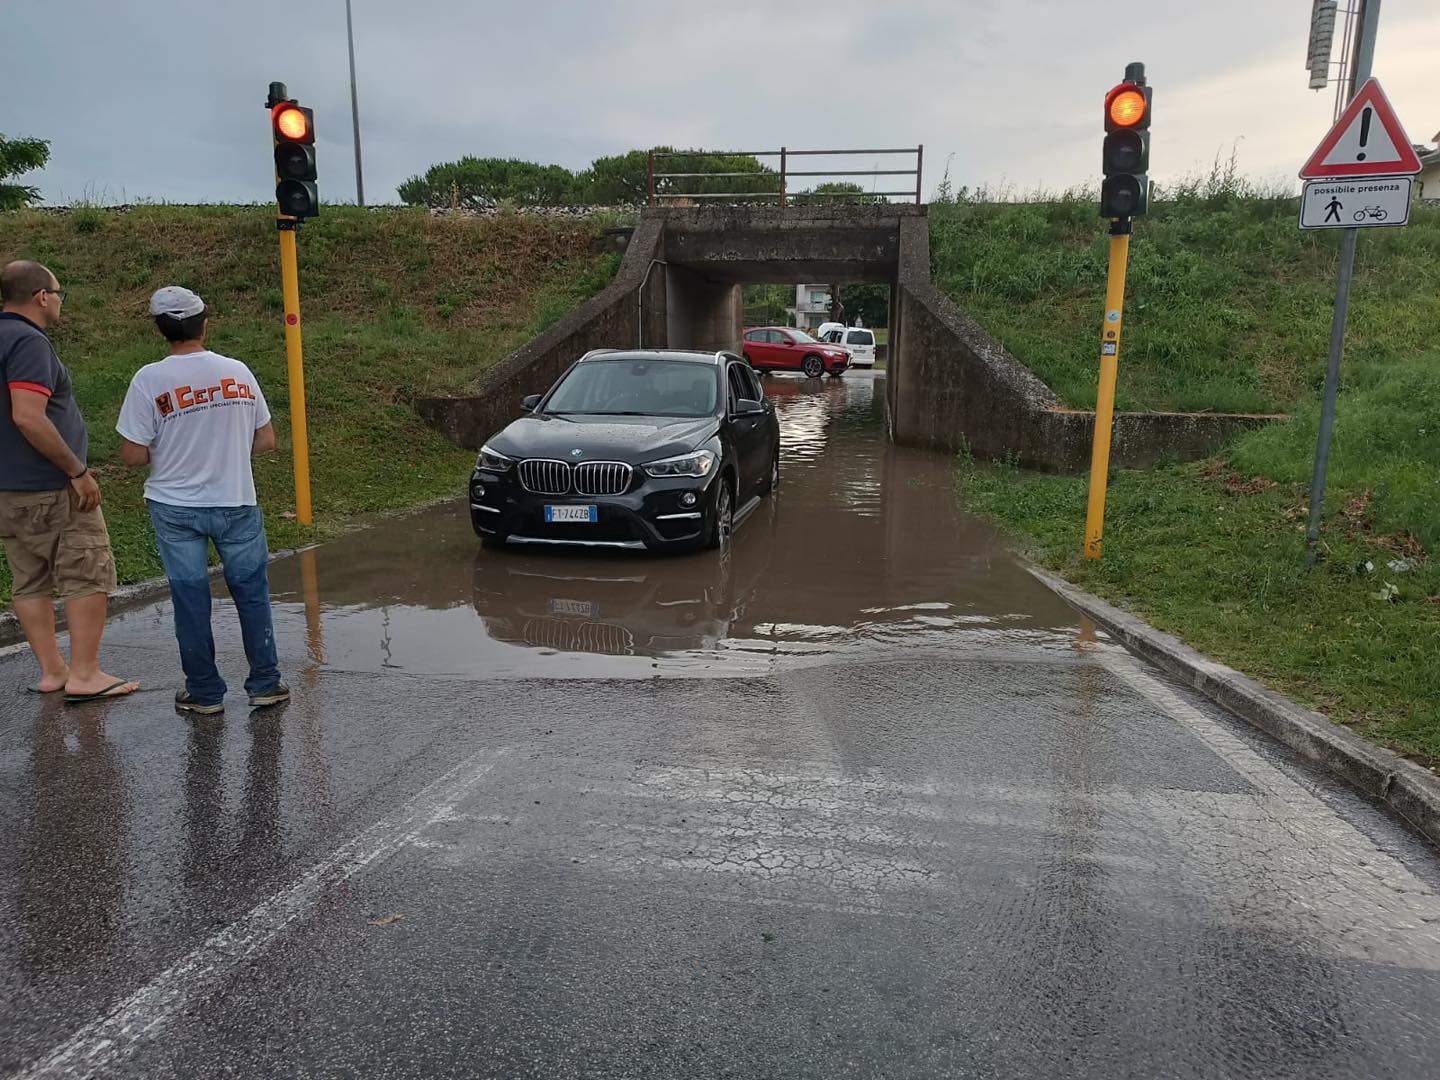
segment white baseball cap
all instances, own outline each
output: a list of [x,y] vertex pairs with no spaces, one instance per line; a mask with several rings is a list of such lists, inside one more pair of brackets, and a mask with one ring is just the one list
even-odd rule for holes
[[177,319],[186,319],[202,313],[206,310],[206,304],[198,294],[181,286],[167,286],[159,289],[152,295],[150,302],[150,311],[153,316],[165,315]]

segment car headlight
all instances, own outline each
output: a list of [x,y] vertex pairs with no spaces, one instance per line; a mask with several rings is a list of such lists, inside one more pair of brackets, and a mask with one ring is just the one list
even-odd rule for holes
[[691,453],[647,463],[643,467],[648,474],[655,477],[691,477],[702,478],[708,476],[716,465],[717,455],[711,451],[702,449]]
[[494,451],[490,446],[486,445],[480,449],[476,464],[476,468],[500,472],[507,470],[514,464],[514,459]]

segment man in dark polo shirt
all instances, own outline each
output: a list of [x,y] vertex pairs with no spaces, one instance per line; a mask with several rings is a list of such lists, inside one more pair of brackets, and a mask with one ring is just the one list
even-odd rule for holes
[[[11,572],[13,607],[42,670],[36,692],[64,692],[66,701],[85,701],[131,694],[139,685],[104,673],[97,662],[106,617],[108,596],[116,587],[115,565],[100,504],[100,489],[86,462],[89,437],[74,398],[71,379],[44,332],[58,325],[65,294],[52,272],[36,262],[16,261],[0,269],[0,382],[0,533]],[[71,657],[67,665],[56,639],[54,597],[64,600],[71,639]]]

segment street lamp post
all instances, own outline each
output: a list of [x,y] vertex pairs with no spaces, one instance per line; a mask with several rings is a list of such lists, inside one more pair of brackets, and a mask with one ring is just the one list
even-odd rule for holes
[[350,89],[352,108],[357,204],[361,207],[365,206],[362,170],[361,143],[358,110],[358,102],[351,8],[351,0],[346,0],[346,16],[349,59]]

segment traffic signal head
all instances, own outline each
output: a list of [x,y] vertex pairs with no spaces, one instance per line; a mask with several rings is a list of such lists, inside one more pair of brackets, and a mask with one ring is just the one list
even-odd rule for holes
[[319,214],[313,111],[290,100],[281,100],[271,107],[277,206],[282,216],[298,219],[311,217]]
[[1143,65],[1135,64],[1127,68],[1126,79],[1108,92],[1105,99],[1104,122],[1105,136],[1102,153],[1102,170],[1104,177],[1101,188],[1100,214],[1113,218],[1126,218],[1146,213],[1148,199],[1148,175],[1152,88],[1145,84]]

